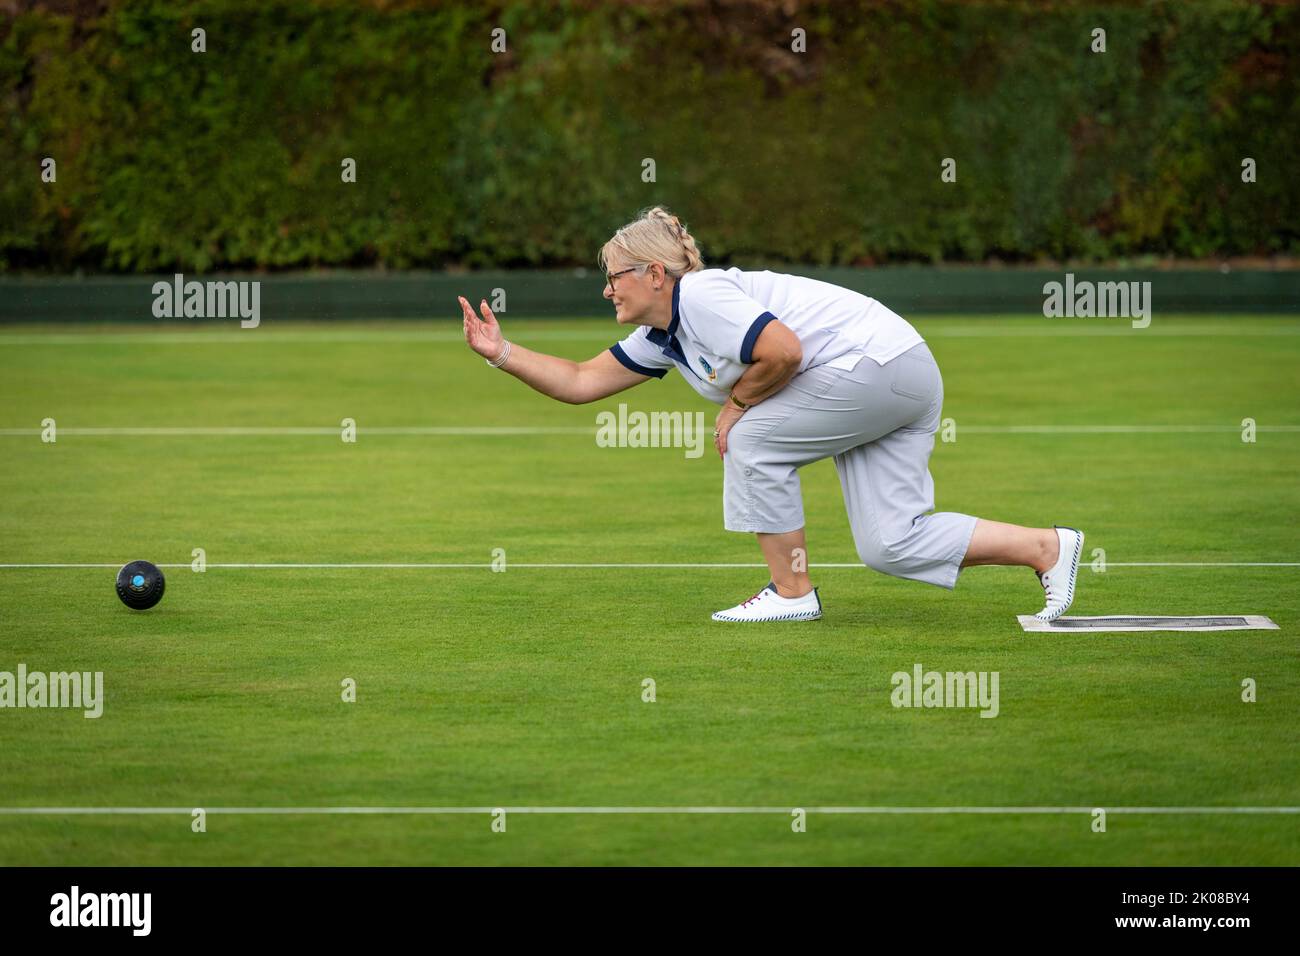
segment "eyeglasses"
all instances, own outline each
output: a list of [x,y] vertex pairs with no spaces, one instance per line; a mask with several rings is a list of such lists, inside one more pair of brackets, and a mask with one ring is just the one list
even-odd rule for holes
[[640,272],[646,267],[642,266],[634,266],[614,273],[606,273],[607,284],[612,290],[614,287],[614,280],[624,274],[635,271]]

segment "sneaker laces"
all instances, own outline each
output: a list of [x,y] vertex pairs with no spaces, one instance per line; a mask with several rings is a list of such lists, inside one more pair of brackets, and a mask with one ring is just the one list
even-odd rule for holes
[[1052,588],[1046,577],[1046,572],[1037,575],[1046,597],[1049,603],[1053,596]]
[[757,601],[768,588],[765,587],[745,601],[739,606],[746,607],[750,604]]

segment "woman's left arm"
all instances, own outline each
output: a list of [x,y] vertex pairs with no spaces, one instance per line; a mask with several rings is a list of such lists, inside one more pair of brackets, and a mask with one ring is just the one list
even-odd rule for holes
[[[752,353],[753,361],[733,386],[731,394],[744,405],[753,405],[764,400],[782,389],[797,372],[802,359],[802,350],[797,336],[777,319],[768,323],[759,334]],[[729,397],[722,407],[715,424],[715,444],[720,456],[726,455],[726,434],[745,412]]]

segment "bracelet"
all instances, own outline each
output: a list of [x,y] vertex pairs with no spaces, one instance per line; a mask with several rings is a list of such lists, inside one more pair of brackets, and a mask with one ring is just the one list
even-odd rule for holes
[[741,402],[735,395],[733,390],[729,395],[730,400],[739,408],[742,410],[747,410],[752,407],[752,403],[749,404]]
[[509,357],[511,352],[512,344],[509,340],[506,340],[502,352],[496,361],[489,359],[484,360],[491,367],[496,368],[500,368],[505,364]]

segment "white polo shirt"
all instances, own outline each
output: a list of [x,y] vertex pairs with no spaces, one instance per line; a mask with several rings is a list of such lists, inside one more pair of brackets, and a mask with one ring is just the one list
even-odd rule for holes
[[882,365],[922,342],[922,336],[904,319],[875,300],[845,288],[810,278],[767,271],[747,272],[736,269],[709,269],[683,274],[673,288],[671,324],[667,330],[641,326],[610,349],[618,361],[632,371],[661,379],[675,365],[700,395],[718,404],[724,403],[732,387],[751,363],[755,343],[766,324],[776,318],[792,330],[800,341],[803,355],[798,372],[822,365],[851,370],[864,356]]

